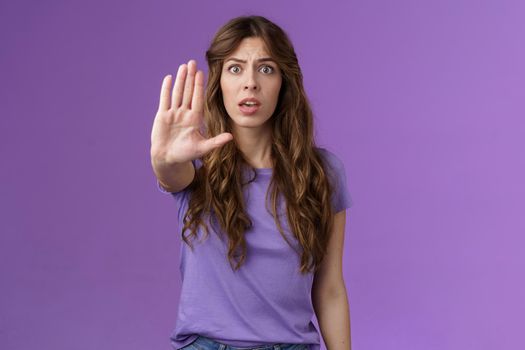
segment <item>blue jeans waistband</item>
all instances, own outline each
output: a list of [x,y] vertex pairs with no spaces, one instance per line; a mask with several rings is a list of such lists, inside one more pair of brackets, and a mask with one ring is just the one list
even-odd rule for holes
[[237,347],[221,343],[214,340],[205,336],[199,335],[194,342],[198,344],[203,348],[207,350],[309,350],[308,344],[281,343],[277,343],[273,344],[257,346],[253,347]]

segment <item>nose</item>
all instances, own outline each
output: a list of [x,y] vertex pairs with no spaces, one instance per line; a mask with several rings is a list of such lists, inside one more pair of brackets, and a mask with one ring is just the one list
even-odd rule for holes
[[252,71],[248,71],[246,75],[247,75],[246,80],[244,84],[244,90],[256,90],[259,88],[255,77],[255,73]]

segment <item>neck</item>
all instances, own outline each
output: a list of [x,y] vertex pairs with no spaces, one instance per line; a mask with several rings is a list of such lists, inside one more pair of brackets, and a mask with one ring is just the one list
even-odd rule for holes
[[250,128],[237,126],[232,132],[237,145],[248,163],[255,168],[270,168],[274,166],[271,159],[271,153],[272,131],[270,127]]

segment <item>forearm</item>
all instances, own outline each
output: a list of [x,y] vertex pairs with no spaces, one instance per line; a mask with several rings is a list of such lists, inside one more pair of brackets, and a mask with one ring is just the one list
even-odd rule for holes
[[351,340],[350,321],[349,306],[346,289],[342,289],[340,292],[331,296],[322,296],[314,297],[314,305],[316,316],[318,320],[322,337],[328,350],[351,350]]
[[177,163],[169,165],[161,164],[157,164],[153,159],[151,161],[154,173],[157,178],[162,186],[167,190],[174,191],[174,192],[182,189],[188,185],[192,181],[195,171],[192,162],[188,161],[183,163]]

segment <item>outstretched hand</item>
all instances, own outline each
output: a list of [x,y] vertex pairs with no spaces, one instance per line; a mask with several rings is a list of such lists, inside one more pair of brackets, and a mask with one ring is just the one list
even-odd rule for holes
[[177,73],[173,91],[171,90],[172,82],[172,75],[164,76],[161,89],[159,107],[154,120],[151,135],[151,157],[157,162],[165,164],[181,163],[201,157],[212,150],[223,145],[234,138],[231,133],[223,133],[211,138],[206,139],[200,132],[200,128],[203,122],[204,106],[204,73],[196,68],[196,60],[191,60],[186,64],[180,65]]

